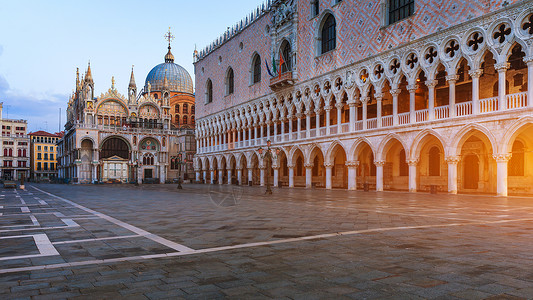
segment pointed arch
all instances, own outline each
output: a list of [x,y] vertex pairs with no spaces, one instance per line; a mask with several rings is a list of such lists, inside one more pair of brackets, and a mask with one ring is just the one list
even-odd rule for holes
[[382,139],[382,141],[378,147],[378,150],[375,156],[376,160],[385,160],[386,158],[386,154],[388,149],[394,141],[395,140],[399,142],[402,146],[404,149],[406,154],[409,153],[409,147],[399,135],[395,133],[389,133],[386,137]]
[[329,146],[325,154],[325,163],[328,164],[332,163],[336,154],[337,151],[339,151],[339,146],[344,152],[345,157],[348,157],[345,146],[343,145],[341,141],[337,140],[334,140]]
[[466,125],[457,132],[449,146],[446,152],[451,156],[455,156],[460,155],[460,149],[463,143],[476,131],[478,131],[485,135],[488,141],[493,152],[493,154],[497,154],[497,145],[496,140],[494,136],[491,131],[484,126],[476,123],[472,123],[467,125]]
[[415,160],[420,157],[420,152],[425,142],[429,138],[434,137],[439,140],[443,147],[445,157],[449,156],[448,155],[447,143],[445,139],[438,133],[432,129],[424,129],[417,134],[414,139],[411,145],[410,150],[410,154],[409,156],[411,160]]

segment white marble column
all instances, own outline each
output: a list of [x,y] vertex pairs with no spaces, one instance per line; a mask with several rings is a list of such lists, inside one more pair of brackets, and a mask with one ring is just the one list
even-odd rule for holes
[[316,118],[315,119],[316,135],[317,137],[320,136],[320,114],[321,110],[319,109],[315,109],[315,114]]
[[479,79],[483,72],[482,68],[474,71],[470,71],[469,74],[471,76],[472,80],[472,114],[475,115],[479,114]]
[[253,181],[253,171],[252,167],[249,166],[248,169],[248,181],[246,184],[251,181]]
[[285,121],[286,119],[284,118],[282,119],[280,119],[281,125],[281,131],[280,136],[281,134],[281,139],[279,140],[284,141],[285,141]]
[[203,172],[203,177],[204,183],[208,183],[207,180],[207,170],[205,169],[201,172]]
[[446,161],[448,165],[448,193],[453,194],[457,194],[458,188],[458,178],[457,174],[458,168],[458,164],[460,160],[460,156],[451,156],[453,157],[448,157],[447,156]]
[[410,111],[409,109],[410,115],[410,123],[416,123],[416,108],[415,104],[416,90],[418,89],[418,85],[414,84],[415,85],[408,85],[407,88],[409,92],[410,96]]
[[260,167],[260,186],[265,186],[265,167]]
[[210,169],[210,184],[214,184],[215,182],[215,171],[214,169]]
[[199,169],[197,169],[196,171],[195,169],[196,175],[196,182],[200,182],[201,178],[201,174]]
[[231,184],[232,182],[232,171],[233,170],[229,169],[227,171],[227,184]]
[[218,179],[218,184],[222,185],[224,183],[223,180],[223,170],[220,170],[219,168],[218,174],[219,178]]
[[279,177],[279,167],[277,166],[275,166],[273,167],[274,171],[273,182],[272,186],[277,187],[278,187]]
[[239,168],[237,170],[237,179],[238,185],[243,185],[242,178],[242,170],[243,169]]
[[348,102],[349,108],[349,128],[350,132],[356,131],[355,130],[355,121],[356,116],[355,111],[355,105],[356,105],[355,101],[351,102]]
[[427,80],[425,83],[428,88],[428,120],[431,121],[435,119],[435,87],[438,81],[434,80]]
[[416,192],[417,190],[417,165],[419,161],[418,159],[414,160],[411,160],[407,161],[407,162],[409,166],[409,192]]
[[508,162],[511,157],[511,154],[499,154],[493,156],[496,161],[497,165],[497,195],[500,196],[505,196],[505,198],[508,194]]
[[495,65],[495,69],[497,70],[498,74],[498,88],[499,110],[506,110],[507,108],[506,93],[506,72],[509,67],[509,63],[503,63]]
[[398,97],[401,92],[401,90],[396,88],[397,89],[391,89],[390,92],[393,98],[393,126],[397,126],[399,124],[398,113]]
[[[289,135],[288,133],[288,139],[289,141],[293,139],[292,137],[293,135],[293,122],[292,117],[289,117],[288,120],[288,125],[289,129],[288,131]],[[299,124],[299,119],[297,119],[297,123]]]
[[363,130],[367,129],[367,107],[369,99],[369,97],[361,97],[361,101],[363,105],[362,120],[363,124],[362,128]]
[[356,161],[348,161],[344,164],[347,166],[348,170],[348,190],[356,190],[357,188],[357,168],[360,162]]
[[301,137],[301,119],[303,116],[303,114],[299,113],[296,115],[297,121],[297,131],[296,129],[297,136],[296,140],[299,140]]
[[383,96],[382,93],[376,93],[375,96],[377,103],[377,128],[381,128],[382,126],[382,100]]
[[272,122],[270,121],[268,121],[267,124],[267,140],[270,140],[270,127]]
[[98,166],[97,164],[93,164],[92,167],[93,171],[92,169],[92,182],[94,182],[98,180],[97,173],[97,166]]
[[328,106],[324,107],[326,119],[326,135],[329,135],[330,133],[330,127],[331,117],[330,119],[331,106]]
[[374,161],[374,163],[376,167],[376,191],[383,191],[383,185],[384,187],[383,178],[383,166],[384,166],[386,162],[384,161]]
[[313,165],[311,164],[306,164],[304,165],[305,169],[306,183],[306,188],[311,188],[312,186],[312,169]]
[[446,77],[449,87],[449,117],[451,118],[456,116],[455,106],[456,102],[456,82],[458,79],[458,75],[450,75]]
[[311,123],[311,115],[310,117],[311,112],[309,111],[307,112],[306,113],[306,137],[308,138],[310,137]]
[[341,128],[342,122],[342,111],[343,105],[342,103],[338,103],[335,105],[337,109],[337,134],[342,133],[342,126]]
[[288,166],[289,172],[289,187],[294,187],[294,166],[290,165],[292,166]]
[[527,99],[528,105],[529,107],[533,107],[533,56],[528,56],[530,57],[525,57],[524,60],[526,63],[528,67],[528,84]]
[[333,164],[325,164],[326,182],[326,189],[332,189],[332,172]]

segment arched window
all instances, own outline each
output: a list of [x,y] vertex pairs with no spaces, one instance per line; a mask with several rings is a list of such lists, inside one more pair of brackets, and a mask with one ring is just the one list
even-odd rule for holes
[[175,107],[175,112],[178,113],[180,112],[180,109],[179,104],[176,104]]
[[212,83],[210,79],[208,79],[206,86],[206,103],[211,103],[213,100],[213,90]]
[[187,121],[188,123],[188,119],[187,115],[184,115],[182,119],[183,119],[183,124],[188,124]]
[[285,62],[285,63],[281,65],[281,73],[284,73],[292,70],[291,61],[291,46],[288,41],[285,40],[282,44],[280,48],[280,51]]
[[183,113],[188,113],[188,105],[189,104],[185,103],[183,105]]
[[399,175],[402,176],[408,176],[408,165],[406,161],[406,156],[405,151],[406,150],[402,149],[399,154]]
[[195,117],[193,114],[191,117],[191,124],[195,124]]
[[175,124],[178,125],[180,124],[180,119],[179,115],[176,114],[175,117]]
[[195,105],[192,105],[191,108],[191,113],[194,114],[195,112]]
[[524,147],[523,143],[519,141],[515,141],[513,144],[512,151],[512,155],[508,163],[508,171],[509,176],[524,176]]
[[321,54],[328,52],[336,48],[336,22],[334,17],[329,13],[326,17],[322,27],[321,34]]
[[429,158],[428,165],[429,171],[428,169],[429,176],[440,176],[440,152],[438,148],[438,147],[433,146],[429,151]]
[[252,64],[253,64],[252,80],[252,84],[254,84],[261,81],[261,60],[259,55],[257,53],[254,57]]
[[9,156],[12,157],[13,155],[13,149],[9,149]]
[[158,99],[158,94],[154,94],[154,99]]
[[226,79],[226,95],[229,95],[234,93],[234,73],[232,68],[229,68],[227,72]]

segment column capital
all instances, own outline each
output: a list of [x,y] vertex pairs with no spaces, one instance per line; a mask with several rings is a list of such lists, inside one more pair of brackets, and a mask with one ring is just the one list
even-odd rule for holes
[[324,109],[325,111],[329,111],[333,108],[332,107],[328,105],[329,106],[325,106]]
[[455,165],[459,163],[461,160],[462,159],[458,156],[449,156],[445,158],[445,161],[449,164],[455,164]]
[[324,166],[326,169],[330,169],[334,167],[334,164],[332,163],[325,163]]
[[505,163],[509,161],[512,155],[511,153],[507,153],[505,154],[494,154],[493,157],[496,161],[498,163]]
[[358,161],[346,161],[345,164],[348,168],[357,168],[359,166],[360,162]]
[[410,166],[415,166],[419,163],[419,159],[409,159],[408,161],[407,159],[407,164]]
[[528,56],[524,57],[523,61],[529,66],[533,65],[533,54],[532,56]]
[[415,92],[418,88],[419,86],[417,84],[413,84],[411,85],[407,85],[407,88],[410,93]]
[[211,167],[210,169],[209,167],[209,171],[215,171],[216,169]]
[[499,63],[494,65],[494,67],[498,72],[499,73],[507,71],[507,69],[511,68],[510,67],[510,64],[506,62],[502,63]]
[[287,168],[290,169],[296,168],[295,167],[295,165],[287,165]]
[[438,83],[438,81],[436,80],[427,80],[426,82],[425,80],[425,85],[429,88],[434,88]]
[[320,108],[317,108],[314,110],[315,114],[318,114],[316,115],[320,114],[321,110]]
[[370,97],[366,96],[364,97],[360,97],[360,99],[359,99],[361,103],[366,104],[370,99]]
[[304,163],[304,167],[307,169],[310,168],[313,168],[314,164],[310,163],[306,163],[305,165]]
[[376,166],[380,166],[381,167],[385,165],[386,163],[386,161],[380,160],[379,161],[375,160],[374,163]]
[[303,115],[304,114],[299,112],[295,114],[295,117],[299,119],[302,118]]
[[455,74],[451,74],[453,75],[448,75],[446,76],[446,80],[450,83],[455,83],[459,78],[459,76]]
[[354,101],[348,101],[347,103],[349,107],[353,107],[356,106],[356,102]]
[[335,107],[340,110],[345,105],[341,102],[337,103],[336,102]]
[[401,89],[392,89],[391,88],[390,93],[392,96],[397,96],[401,93]]
[[199,168],[195,168],[194,170],[195,172],[199,172],[202,170]]
[[483,73],[483,69],[479,69],[475,70],[469,71],[469,75],[473,78],[480,78],[480,77]]

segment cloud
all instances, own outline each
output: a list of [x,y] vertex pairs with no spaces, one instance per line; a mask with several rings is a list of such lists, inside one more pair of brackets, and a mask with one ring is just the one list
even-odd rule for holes
[[61,130],[66,120],[65,113],[66,106],[69,96],[66,94],[60,94],[46,93],[35,95],[22,91],[10,89],[9,84],[5,78],[0,75],[0,102],[3,102],[3,117],[11,119],[23,119],[28,121],[28,131],[45,130],[52,132],[56,132],[59,128],[59,108],[61,108]]

